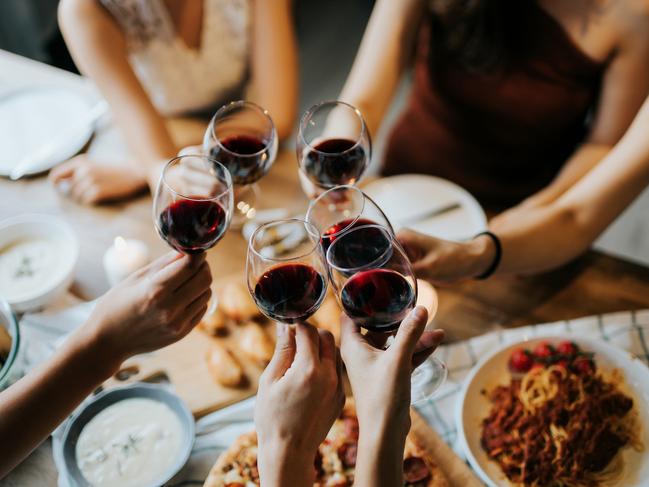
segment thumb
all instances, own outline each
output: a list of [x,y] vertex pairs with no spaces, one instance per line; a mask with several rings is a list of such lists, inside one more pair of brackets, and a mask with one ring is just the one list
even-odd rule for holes
[[428,318],[427,310],[422,306],[416,306],[402,322],[398,329],[394,342],[388,350],[398,354],[404,360],[410,363],[417,344],[426,326]]
[[295,356],[296,351],[295,332],[294,328],[282,323],[277,323],[277,339],[274,353],[272,358],[263,375],[270,381],[276,381],[282,378],[292,363]]

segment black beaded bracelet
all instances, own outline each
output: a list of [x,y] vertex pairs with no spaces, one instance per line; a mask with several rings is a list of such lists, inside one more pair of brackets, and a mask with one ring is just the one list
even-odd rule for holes
[[500,263],[502,255],[502,246],[499,238],[493,233],[489,231],[485,231],[475,235],[474,239],[484,235],[488,237],[493,241],[495,248],[495,254],[492,262],[490,266],[481,274],[475,277],[475,279],[482,280],[486,279],[495,273]]

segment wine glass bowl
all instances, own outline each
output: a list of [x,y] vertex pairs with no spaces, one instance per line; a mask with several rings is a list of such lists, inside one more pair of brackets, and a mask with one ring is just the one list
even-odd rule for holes
[[304,322],[318,310],[324,299],[327,290],[326,267],[321,247],[313,238],[317,231],[307,222],[299,219],[286,219],[272,222],[262,225],[254,232],[249,241],[246,268],[247,283],[250,294],[261,311],[271,319],[285,323]]
[[267,111],[254,103],[246,101],[236,101],[225,105],[218,110],[210,122],[204,136],[203,147],[205,153],[225,166],[231,173],[233,184],[241,186],[254,183],[263,177],[270,169],[276,157],[278,148],[278,139],[274,124]]
[[379,225],[365,225],[351,229],[332,242],[327,251],[327,261],[330,271],[330,278],[343,310],[358,326],[374,332],[391,332],[398,328],[400,323],[415,306],[417,298],[417,282],[405,252],[386,228]]
[[340,185],[355,184],[362,176],[371,158],[371,140],[366,124],[360,111],[351,105],[340,101],[326,101],[315,105],[307,111],[300,122],[296,146],[298,163],[301,171],[317,187],[325,189]]
[[[372,199],[355,186],[349,185],[345,185],[332,188],[326,191],[310,203],[305,219],[316,228],[320,237],[325,257],[328,248],[337,238],[349,230],[360,226],[379,225],[388,230],[390,234],[394,234],[391,224],[384,213]],[[369,227],[366,232],[369,239],[377,230]]]
[[232,215],[233,197],[231,177],[226,168],[215,160],[202,155],[184,155],[172,159],[165,165],[155,193],[153,207],[153,218],[155,227],[159,235],[173,248],[180,252],[188,254],[196,254],[212,248],[223,236],[229,225]]

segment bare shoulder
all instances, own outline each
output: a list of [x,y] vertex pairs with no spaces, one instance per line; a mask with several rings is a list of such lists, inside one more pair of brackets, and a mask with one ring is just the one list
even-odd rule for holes
[[635,37],[634,42],[649,40],[649,0],[609,0],[605,3],[609,6],[612,20],[616,23],[621,35],[625,35],[629,40]]
[[102,6],[98,0],[60,0],[58,10],[59,21],[75,20],[80,18],[91,19],[95,16],[101,15],[104,11]]

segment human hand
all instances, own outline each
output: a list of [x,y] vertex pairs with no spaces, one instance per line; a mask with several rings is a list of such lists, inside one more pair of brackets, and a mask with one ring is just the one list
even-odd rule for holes
[[114,368],[118,368],[122,361],[135,354],[154,350],[170,344],[185,336],[200,320],[206,311],[211,294],[210,285],[212,281],[210,270],[203,254],[190,256],[170,252],[135,273],[106,293],[95,306],[86,326],[80,329],[77,337],[89,346],[97,348],[98,360],[108,361]]
[[335,419],[340,415],[344,402],[342,378],[342,363],[331,333],[313,327],[307,324],[297,324],[294,328],[278,323],[278,336],[274,356],[261,377],[255,410],[255,423],[259,441],[259,452],[258,457],[260,477],[263,485],[274,486],[312,486],[315,474],[314,463],[317,448],[325,438]]
[[68,195],[77,202],[85,204],[95,204],[127,198],[146,188],[147,180],[139,171],[129,164],[117,164],[107,165],[99,164],[91,159],[87,154],[80,154],[53,169],[49,174],[49,178],[56,188]]
[[368,427],[373,428],[377,435],[389,432],[397,442],[405,439],[410,427],[409,407],[410,403],[410,373],[428,358],[443,339],[445,333],[441,330],[424,331],[428,317],[426,309],[418,305],[402,322],[391,345],[386,349],[382,348],[381,337],[372,333],[361,335],[359,328],[346,315],[342,320],[341,343],[341,352],[351,385],[356,404],[362,436]]
[[493,261],[495,251],[492,240],[488,237],[482,236],[469,241],[457,242],[440,239],[426,235],[407,229],[403,229],[397,233],[397,240],[401,243],[411,262],[414,273],[418,277],[437,284],[475,277],[483,273]]

